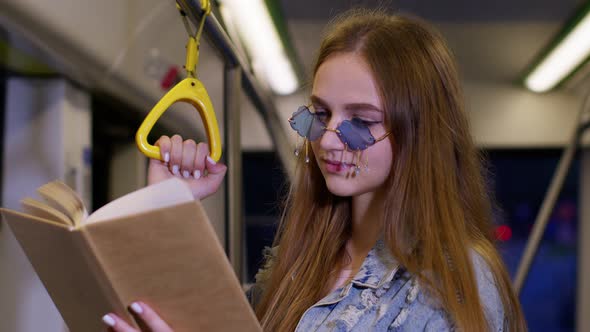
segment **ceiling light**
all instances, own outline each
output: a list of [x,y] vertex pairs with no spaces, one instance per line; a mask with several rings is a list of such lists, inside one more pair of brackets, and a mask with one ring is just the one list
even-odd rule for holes
[[560,35],[561,37],[548,52],[538,63],[525,79],[525,85],[531,90],[538,92],[544,92],[550,90],[563,81],[568,77],[587,61],[590,54],[590,6],[587,5],[573,21]]
[[[247,51],[253,62],[260,64],[264,67],[263,74],[265,79],[275,93],[280,94],[289,94],[295,91],[298,86],[298,81],[293,65],[289,59],[276,28],[263,0],[225,0],[220,4],[226,7],[232,18],[224,16],[224,20],[233,20],[232,25],[237,29]],[[225,9],[221,11],[223,16]]]

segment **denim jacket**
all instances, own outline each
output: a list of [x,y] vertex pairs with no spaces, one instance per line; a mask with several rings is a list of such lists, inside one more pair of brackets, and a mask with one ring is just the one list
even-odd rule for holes
[[[359,271],[351,281],[340,288],[333,291],[305,311],[296,328],[295,332],[312,331],[451,331],[453,327],[446,312],[420,288],[420,285],[412,275],[401,267],[392,256],[382,240],[379,240],[366,257]],[[485,261],[477,254],[473,252],[472,259],[482,305],[491,331],[504,331],[505,320],[503,306],[492,275]],[[249,295],[253,306],[257,297],[255,288]]]

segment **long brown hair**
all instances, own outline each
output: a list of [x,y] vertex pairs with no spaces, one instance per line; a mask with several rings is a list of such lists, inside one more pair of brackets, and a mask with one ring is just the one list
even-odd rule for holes
[[[526,326],[519,303],[511,287],[509,276],[493,243],[491,228],[491,205],[484,179],[482,164],[470,134],[457,72],[452,56],[442,37],[425,23],[413,18],[388,14],[380,10],[350,10],[335,19],[322,42],[314,69],[314,75],[325,60],[334,54],[352,52],[362,57],[372,71],[386,114],[385,122],[392,134],[393,163],[390,175],[381,191],[385,196],[383,237],[393,256],[410,272],[417,277],[427,292],[441,303],[458,329],[465,331],[485,331],[489,329],[480,300],[470,252],[474,250],[487,263],[502,301],[509,331],[524,331]],[[291,187],[275,241],[278,251],[267,279],[263,280],[264,296],[255,310],[266,331],[293,331],[304,312],[322,297],[330,278],[331,271],[341,263],[344,245],[350,236],[351,197],[336,197],[328,191],[311,150],[311,161],[306,165],[299,157],[296,177]]]

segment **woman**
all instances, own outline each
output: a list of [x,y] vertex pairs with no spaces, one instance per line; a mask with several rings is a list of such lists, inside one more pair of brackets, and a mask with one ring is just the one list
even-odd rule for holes
[[[421,21],[370,10],[353,10],[342,15],[333,22],[321,45],[314,71],[310,104],[299,109],[290,120],[292,126],[306,141],[299,151],[297,172],[272,250],[249,295],[265,331],[370,331],[460,330],[465,331],[525,331],[526,326],[520,307],[501,259],[492,242],[491,231],[491,209],[477,153],[470,136],[455,64],[441,36]],[[152,160],[150,164],[150,184],[170,176],[184,176],[199,199],[216,190],[225,172],[223,165],[206,162],[207,146],[175,137],[161,137],[158,143],[167,164]],[[144,303],[134,303],[142,312],[141,316],[154,331],[170,331],[169,327]],[[116,331],[135,331],[113,315],[109,315]],[[209,174],[202,179],[205,168]]]

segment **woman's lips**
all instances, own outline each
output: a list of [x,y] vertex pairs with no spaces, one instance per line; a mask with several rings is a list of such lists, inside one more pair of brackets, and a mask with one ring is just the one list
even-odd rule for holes
[[338,162],[340,161],[335,161],[324,159],[323,160],[326,170],[331,173],[339,173],[343,171],[344,171],[350,167],[350,164],[344,163]]

